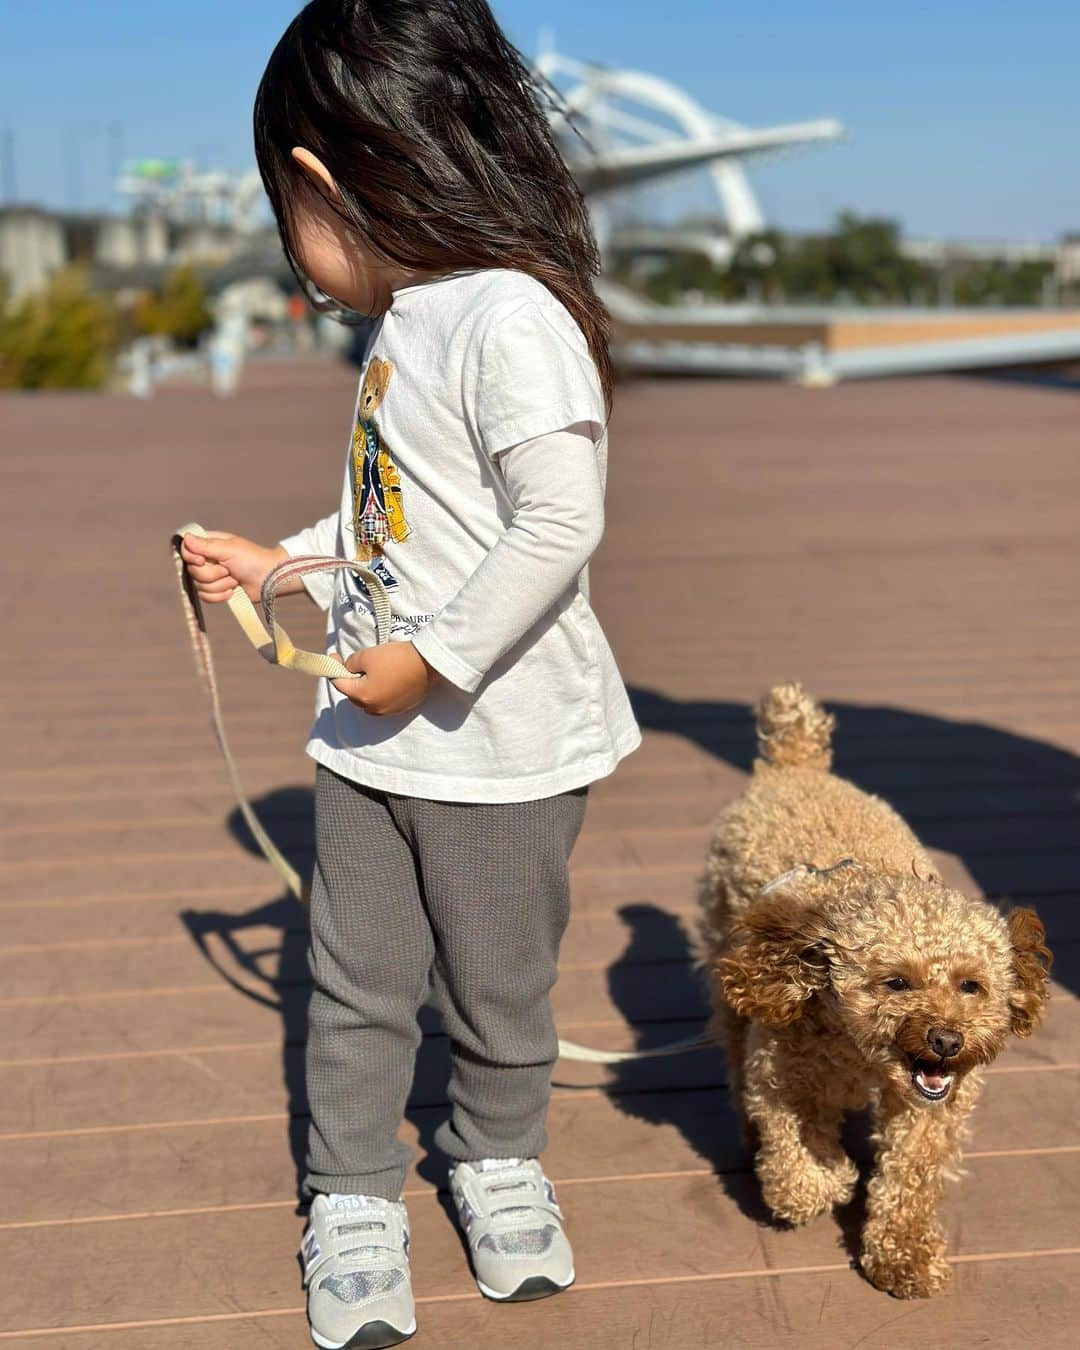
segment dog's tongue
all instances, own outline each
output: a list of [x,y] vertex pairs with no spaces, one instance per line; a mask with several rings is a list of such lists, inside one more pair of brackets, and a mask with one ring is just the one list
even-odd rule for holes
[[916,1072],[918,1081],[925,1090],[931,1093],[943,1092],[948,1086],[952,1076],[944,1060],[935,1063],[922,1061],[917,1065]]

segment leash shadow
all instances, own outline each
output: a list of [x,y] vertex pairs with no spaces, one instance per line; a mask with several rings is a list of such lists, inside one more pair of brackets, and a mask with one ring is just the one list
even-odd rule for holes
[[[752,1173],[752,1154],[742,1136],[739,1120],[729,1097],[727,1064],[719,1046],[666,1057],[612,1065],[606,1091],[619,1111],[664,1133],[676,1132],[707,1167],[741,1211],[757,1223],[772,1224]],[[622,907],[617,913],[627,930],[627,947],[606,973],[609,993],[614,1004],[634,1030],[636,1050],[649,1050],[697,1031],[709,1015],[707,975],[697,965],[692,930],[680,918],[653,904],[635,904]]]

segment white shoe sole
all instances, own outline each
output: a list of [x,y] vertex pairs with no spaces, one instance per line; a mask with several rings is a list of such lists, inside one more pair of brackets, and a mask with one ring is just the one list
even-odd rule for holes
[[[322,1350],[344,1350],[355,1342],[358,1346],[364,1343],[356,1341],[356,1337],[363,1331],[363,1327],[359,1328],[347,1341],[334,1341],[320,1335],[314,1328],[309,1326],[309,1331],[312,1341]],[[397,1335],[398,1341],[383,1341],[383,1345],[391,1345],[399,1343],[412,1337],[418,1328],[415,1318],[408,1328],[402,1329],[394,1328],[390,1323],[381,1322],[387,1329]]]
[[477,1285],[483,1295],[494,1301],[534,1301],[541,1298],[552,1296],[569,1288],[575,1282],[576,1274],[573,1269],[565,1282],[560,1282],[545,1276],[535,1277],[527,1277],[512,1291],[504,1293],[493,1290],[477,1278]]

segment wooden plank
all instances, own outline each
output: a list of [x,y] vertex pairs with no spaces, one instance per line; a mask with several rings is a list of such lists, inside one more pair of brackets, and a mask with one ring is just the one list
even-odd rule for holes
[[[1010,1262],[986,1261],[959,1265],[949,1294],[936,1300],[899,1304],[874,1290],[837,1261],[812,1274],[765,1272],[725,1279],[693,1278],[677,1283],[580,1283],[567,1295],[538,1303],[498,1306],[476,1296],[420,1298],[415,1349],[496,1344],[508,1350],[529,1350],[538,1345],[578,1345],[587,1334],[590,1350],[625,1350],[629,1347],[669,1350],[724,1345],[739,1350],[848,1350],[887,1344],[897,1350],[925,1350],[926,1346],[973,1344],[993,1350],[1016,1350],[1031,1333],[1032,1309],[1037,1309],[1038,1344],[1048,1350],[1071,1350],[1075,1337],[1072,1294],[1080,1277],[1080,1258],[1068,1255]],[[266,1350],[293,1350],[306,1339],[306,1321],[300,1308],[275,1314],[225,1314],[223,1322],[159,1323],[139,1328],[68,1334],[73,1350],[233,1350],[238,1345]],[[4,1343],[13,1350],[36,1350],[42,1339],[14,1335]]]
[[[286,1094],[294,1111],[303,1111],[302,1023],[298,1023],[295,1041],[270,1038],[242,1047],[230,1043],[216,1052],[194,1044],[175,1054],[12,1064],[5,1071],[10,1082],[18,1086],[0,1104],[0,1135],[146,1124],[165,1121],[259,1115],[281,1111]],[[561,1060],[555,1071],[555,1083],[569,1088],[601,1084],[623,1091],[666,1088],[676,1085],[719,1085],[727,1081],[718,1051],[628,1064],[612,1071]],[[994,1067],[994,1073],[1033,1072],[1076,1063],[1077,1032],[1080,1027],[1080,1001],[1064,996],[1055,1000],[1045,1025],[1031,1041],[1013,1042]],[[422,1046],[412,1098],[413,1104],[437,1104],[445,1101],[446,1044],[443,1037],[429,1037]],[[561,1029],[587,1044],[618,1049],[636,1040],[617,1015],[606,1021],[581,1019],[582,999],[567,997],[575,1017],[564,1019]],[[701,1019],[645,1023],[635,1029],[637,1046],[656,1046],[701,1030]],[[637,986],[649,1011],[653,1007],[651,991]],[[207,999],[194,1000],[201,1016],[208,1016]],[[673,992],[673,998],[693,998],[693,992]],[[599,1008],[605,992],[592,987]]]
[[[62,900],[46,905],[37,900],[9,906],[3,913],[3,940],[0,957],[42,950],[73,950],[76,943],[103,948],[145,945],[152,959],[154,944],[191,945],[190,927],[230,933],[236,940],[260,950],[283,942],[285,935],[307,935],[307,914],[293,899],[265,900],[266,886],[260,890],[178,892],[167,889],[130,898]],[[564,962],[613,960],[622,955],[629,936],[627,923],[611,910],[574,910],[563,945]],[[665,960],[685,954],[686,938],[674,936],[677,922],[690,931],[696,914],[694,906],[679,911],[655,905],[634,915],[635,924],[646,924],[652,911],[658,916],[648,935],[657,959]],[[672,923],[662,922],[663,915],[671,915]]]
[[[151,828],[117,822],[115,826],[57,830],[32,826],[6,832],[4,843],[11,865],[26,862],[32,869],[58,845],[63,846],[65,867],[78,866],[84,858],[93,862],[110,849],[136,856],[166,855],[217,858],[230,851],[241,828],[233,824],[233,811],[220,820],[201,824],[159,821]],[[996,866],[998,859],[1015,853],[1034,860],[1050,854],[1070,857],[1080,864],[1080,813],[1074,808],[1046,816],[1003,815],[995,819],[992,836],[988,837],[986,819],[924,820],[923,837],[930,843],[966,859],[971,867],[984,863]],[[585,870],[602,867],[651,866],[701,859],[709,837],[711,819],[662,825],[653,820],[634,830],[624,827],[584,832],[575,852],[575,868]],[[272,817],[264,821],[279,846],[295,856],[311,857],[314,837],[313,818],[291,819],[275,825]]]
[[[178,1124],[169,1128],[0,1142],[0,1170],[7,1199],[4,1223],[21,1224],[203,1207],[277,1204],[288,1207],[295,1195],[296,1159],[302,1159],[307,1120],[277,1117],[204,1124]],[[554,1179],[674,1172],[748,1171],[750,1163],[723,1087],[687,1090],[676,1077],[666,1091],[557,1093],[550,1108],[545,1166]],[[1080,1150],[1075,1104],[1080,1074],[1068,1070],[1052,1073],[990,1075],[975,1116],[969,1153]],[[411,1109],[400,1135],[417,1150],[407,1187],[410,1192],[445,1183],[445,1163],[432,1153],[431,1132],[448,1108]],[[862,1125],[854,1121],[846,1136],[853,1155],[864,1160],[871,1156]]]
[[[30,894],[47,900],[68,898],[74,894],[119,894],[150,891],[168,875],[168,886],[205,890],[209,885],[267,887],[267,865],[261,856],[247,855],[235,844],[223,841],[221,848],[193,859],[187,850],[102,857],[93,861],[43,858],[8,867],[0,881],[0,901],[24,902]],[[693,893],[694,881],[701,867],[699,854],[677,864],[646,866],[630,862],[624,867],[588,868],[574,861],[571,866],[575,903],[581,906],[609,905],[615,900],[640,901],[671,893],[677,904]],[[301,870],[310,869],[310,854],[285,852]]]
[[[298,1302],[296,1273],[289,1258],[298,1239],[301,1222],[289,1212],[266,1209],[256,1225],[245,1212],[156,1218],[97,1227],[92,1262],[84,1261],[86,1230],[81,1225],[0,1233],[0,1253],[9,1269],[30,1264],[39,1278],[15,1283],[7,1298],[9,1330],[83,1323],[89,1306],[102,1310],[102,1320],[119,1321],[234,1312],[240,1308],[291,1308]],[[728,1178],[726,1188],[707,1178],[678,1176],[655,1180],[595,1181],[562,1188],[581,1282],[668,1278],[837,1263],[837,1222],[829,1216],[797,1232],[759,1226],[741,1210],[750,1200],[740,1178]],[[945,1210],[954,1252],[975,1255],[1075,1247],[1075,1224],[1069,1207],[1080,1189],[1080,1155],[1049,1159],[982,1159],[971,1162],[971,1176],[949,1196]],[[473,1292],[458,1237],[436,1198],[418,1197],[411,1202],[415,1283],[419,1292],[433,1297]],[[1023,1203],[1003,1204],[1003,1196],[1016,1195],[1023,1177]],[[244,1251],[243,1262],[221,1261],[222,1253]],[[612,1242],[614,1233],[633,1233],[633,1242]],[[681,1241],[670,1241],[675,1224]]]
[[[80,899],[11,902],[3,908],[3,938],[0,955],[11,953],[11,948],[57,946],[80,942],[104,945],[158,941],[180,945],[191,940],[180,914],[190,911],[216,917],[217,924],[233,926],[234,933],[260,927],[260,916],[266,919],[268,943],[275,933],[306,933],[305,913],[292,900],[265,900],[267,886],[256,886],[234,892],[211,888],[178,892],[166,887],[133,896],[86,896]],[[581,910],[573,914],[564,949],[567,958],[582,959],[583,949],[600,956],[609,952],[612,960],[622,949],[622,920],[609,910]],[[1034,902],[1050,933],[1063,941],[1080,937],[1080,905],[1073,894],[1032,893],[1029,889],[1023,898]],[[653,908],[677,916],[687,930],[692,929],[696,907],[689,898],[684,908],[656,903]],[[949,870],[950,883],[974,892],[978,889],[957,862],[938,857]],[[651,936],[661,944],[658,955],[665,959],[678,955],[682,945],[665,940],[665,927],[658,924]]]

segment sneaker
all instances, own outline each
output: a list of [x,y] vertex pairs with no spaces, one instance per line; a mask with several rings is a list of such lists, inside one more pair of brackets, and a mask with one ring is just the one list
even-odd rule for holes
[[365,1195],[319,1195],[314,1198],[301,1246],[310,1330],[313,1342],[324,1350],[378,1350],[406,1341],[417,1330],[408,1259],[409,1232],[404,1204]]
[[575,1280],[572,1250],[563,1230],[561,1209],[557,1206],[554,1189],[536,1159],[498,1159],[457,1163],[450,1172],[451,1191],[469,1246],[477,1284],[484,1295],[497,1301],[523,1301],[544,1298],[568,1288]]

